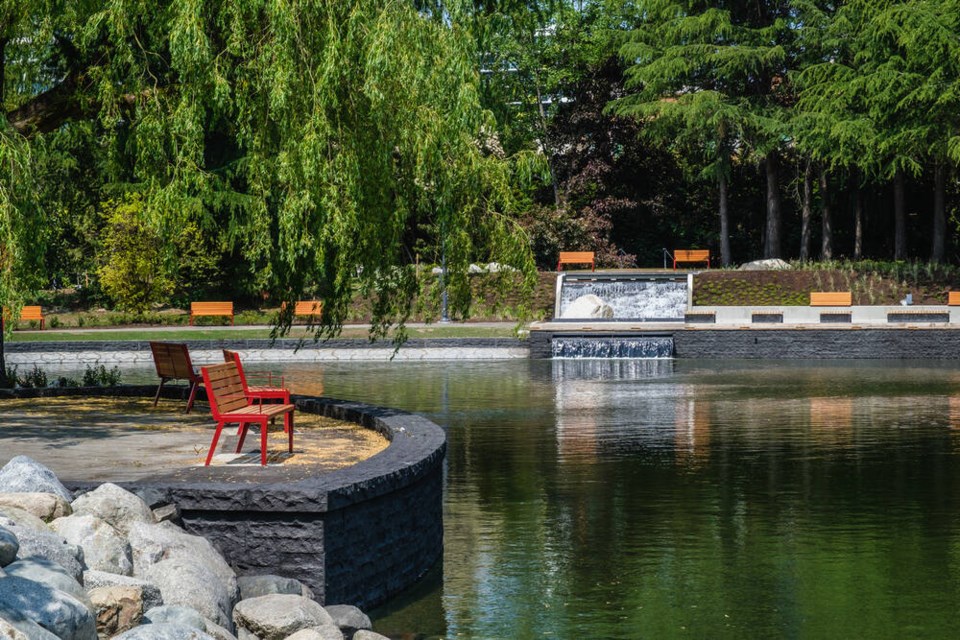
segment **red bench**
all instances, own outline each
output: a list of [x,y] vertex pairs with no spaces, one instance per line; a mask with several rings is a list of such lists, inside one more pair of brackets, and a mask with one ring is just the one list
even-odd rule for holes
[[206,389],[212,415],[218,424],[204,466],[209,466],[215,451],[218,440],[225,425],[236,423],[240,426],[239,441],[235,452],[240,453],[250,424],[258,425],[261,437],[260,450],[262,467],[267,465],[267,444],[268,424],[272,418],[283,415],[284,419],[284,430],[288,436],[288,452],[293,453],[294,404],[252,404],[250,398],[246,395],[236,361],[201,368],[201,371]]

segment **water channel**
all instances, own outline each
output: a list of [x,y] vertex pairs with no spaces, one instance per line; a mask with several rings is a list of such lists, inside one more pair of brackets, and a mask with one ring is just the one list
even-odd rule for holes
[[716,362],[669,360],[519,360],[498,362],[364,363],[285,366],[288,382],[297,391],[365,401],[423,413],[446,429],[449,439],[446,485],[444,562],[422,584],[374,612],[376,631],[395,637],[504,638],[955,638],[957,604],[960,600],[960,364],[908,362]]

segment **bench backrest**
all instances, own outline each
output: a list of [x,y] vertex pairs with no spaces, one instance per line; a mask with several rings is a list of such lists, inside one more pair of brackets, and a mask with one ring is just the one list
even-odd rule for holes
[[227,349],[223,349],[224,362],[234,362],[237,367],[237,371],[245,394],[249,394],[249,389],[248,384],[240,358],[240,354],[236,352]]
[[563,252],[562,250],[559,255],[559,263],[578,264],[593,263],[595,259],[595,254],[591,251]]
[[312,300],[310,301],[299,301],[295,303],[294,314],[296,316],[308,316],[315,315],[319,316],[321,314],[323,305],[322,301]]
[[852,293],[848,291],[846,292],[810,292],[810,306],[852,306]]
[[948,306],[955,306],[960,305],[960,291],[949,291],[948,294]]
[[157,373],[161,378],[194,380],[198,378],[191,362],[189,352],[186,344],[178,343],[150,342]]
[[245,393],[236,362],[232,360],[224,363],[201,368],[212,415],[219,420],[221,414],[248,407],[250,403]]
[[710,251],[707,249],[676,249],[674,252],[674,260],[678,262],[696,262],[709,261],[710,255]]
[[191,315],[204,315],[229,316],[233,316],[233,302],[191,302]]
[[23,321],[39,321],[44,319],[41,306],[23,306],[21,310],[20,319]]

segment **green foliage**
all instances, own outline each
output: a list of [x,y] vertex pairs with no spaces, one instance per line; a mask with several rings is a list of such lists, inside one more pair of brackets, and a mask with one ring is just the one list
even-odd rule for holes
[[118,385],[121,379],[121,372],[119,368],[115,366],[108,370],[103,364],[98,365],[87,365],[82,378],[82,386],[87,387],[112,387]]
[[106,235],[103,241],[103,265],[97,270],[102,287],[119,309],[140,312],[147,310],[152,304],[162,302],[167,298],[173,289],[173,282],[167,274],[163,260],[163,249],[161,239],[150,227],[144,218],[143,200],[138,195],[131,195],[120,201],[109,201],[103,204],[103,214],[106,220]]
[[22,376],[17,377],[17,385],[23,388],[45,388],[48,384],[48,377],[46,373],[35,364],[32,369]]

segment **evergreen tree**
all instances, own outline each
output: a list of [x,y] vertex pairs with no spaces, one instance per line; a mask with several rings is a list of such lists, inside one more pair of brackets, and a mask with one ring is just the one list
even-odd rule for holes
[[766,257],[781,257],[781,216],[779,194],[779,158],[785,142],[785,110],[790,92],[786,79],[792,35],[790,3],[774,1],[706,3],[693,0],[648,0],[640,3],[642,21],[620,53],[631,65],[628,86],[636,92],[614,105],[620,113],[632,115],[652,124],[662,119],[665,125],[650,128],[666,143],[678,136],[699,140],[708,160],[704,172],[717,180],[720,197],[721,255],[727,245],[724,229],[728,228],[725,194],[731,154],[752,154],[764,167],[767,189],[767,218],[763,252]]

